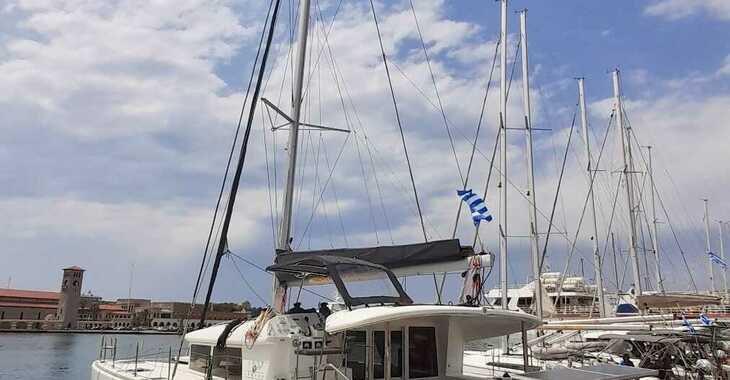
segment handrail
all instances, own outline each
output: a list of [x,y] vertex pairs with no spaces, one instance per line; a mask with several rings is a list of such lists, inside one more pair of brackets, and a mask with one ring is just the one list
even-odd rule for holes
[[327,368],[330,368],[335,371],[338,375],[342,376],[345,380],[351,380],[348,376],[337,367],[331,363],[324,363],[318,370],[318,371],[323,372],[327,370]]

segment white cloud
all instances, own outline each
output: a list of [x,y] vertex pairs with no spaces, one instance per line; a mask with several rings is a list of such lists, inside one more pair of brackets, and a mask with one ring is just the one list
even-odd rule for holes
[[717,72],[718,75],[730,75],[730,55],[726,56],[721,67],[720,68]]
[[[250,42],[260,26],[258,21],[243,20],[229,2],[189,1],[176,5],[128,1],[99,5],[70,1],[15,2],[18,29],[0,40],[0,99],[0,110],[5,118],[7,144],[0,145],[0,161],[16,163],[16,167],[0,174],[0,203],[7,235],[24,244],[37,241],[39,256],[55,251],[39,242],[52,245],[67,238],[86,241],[89,247],[102,248],[108,243],[107,257],[137,257],[152,261],[165,254],[175,265],[200,253],[242,95],[231,84],[252,57]],[[379,243],[390,242],[382,209],[386,208],[396,243],[420,241],[421,235],[410,192],[410,186],[369,7],[345,2],[328,38],[339,70],[336,82],[326,49],[318,67],[312,66],[304,119],[314,123],[357,129],[366,174],[363,180],[353,133],[336,169],[323,204],[314,214],[310,228],[312,239],[300,239],[329,171],[322,159],[326,150],[330,165],[336,158],[345,135],[329,134],[301,134],[298,208],[295,212],[295,243],[304,248],[343,245],[336,208],[339,204],[350,246],[376,243],[364,187],[369,188]],[[435,94],[406,2],[377,7],[411,157],[430,238],[450,238],[458,202],[454,193],[460,182],[440,115],[419,92],[435,102]],[[494,47],[494,39],[484,38],[476,24],[448,19],[443,1],[415,2],[462,167],[466,164]],[[673,91],[661,97],[627,101],[637,131],[659,131],[647,141],[674,154],[682,155],[678,141],[689,141],[694,146],[718,147],[719,135],[684,133],[699,114],[703,124],[725,119],[722,96],[693,101]],[[271,258],[271,239],[262,128],[258,115],[239,197],[231,248],[264,264]],[[536,137],[539,208],[548,215],[567,132],[563,129]],[[510,234],[526,234],[527,207],[524,198],[524,135],[510,137],[510,196]],[[574,234],[586,186],[579,150],[573,153],[564,186],[558,225]],[[285,25],[281,26],[272,55],[273,74],[263,95],[288,111],[290,74],[285,71],[287,47]],[[497,85],[491,89],[480,142],[471,182],[480,192],[487,174],[497,117]],[[573,85],[571,78],[543,84],[543,91],[533,91],[536,123],[565,126],[571,120],[556,120],[545,109],[564,110],[568,119],[573,107],[554,104],[554,95]],[[692,166],[713,161],[711,150],[707,148],[671,170],[690,189],[721,194],[723,176],[711,180],[710,187],[696,188],[706,177]],[[616,155],[607,158],[600,196],[605,214],[610,206]],[[284,131],[276,133],[276,189],[281,193],[286,155]],[[519,74],[513,84],[508,114],[510,126],[522,119]],[[369,137],[383,195],[382,206],[358,119]],[[487,249],[496,250],[496,222],[482,229]],[[526,251],[520,239],[513,239],[515,264],[527,259]],[[323,48],[322,29],[312,29],[310,47],[316,52]],[[486,199],[495,216],[499,213],[494,180]],[[463,217],[458,236],[471,243],[470,221]],[[338,91],[345,91],[346,119],[343,114]],[[221,74],[221,66],[234,65],[236,74]],[[557,248],[552,256],[555,270],[562,262]],[[637,70],[633,80],[645,80],[649,72]],[[594,116],[599,126],[608,112],[604,110]],[[267,145],[269,163],[273,169],[272,145]],[[469,69],[452,67],[454,59]],[[253,19],[260,15],[260,9],[247,15]],[[544,217],[540,217],[540,230],[546,230]],[[338,202],[334,202],[333,186],[338,190]],[[151,282],[143,286],[153,290],[158,284]],[[126,279],[126,272],[109,276]],[[85,258],[66,251],[68,257]],[[21,247],[7,250],[15,255]],[[279,88],[286,88],[279,101]]]
[[677,20],[700,13],[704,13],[713,18],[724,20],[730,20],[730,2],[723,0],[658,0],[646,7],[644,11],[648,15],[664,17],[670,20]]

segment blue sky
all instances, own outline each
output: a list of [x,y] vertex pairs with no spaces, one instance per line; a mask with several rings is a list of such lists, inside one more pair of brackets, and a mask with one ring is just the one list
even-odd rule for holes
[[[131,267],[135,281],[133,295],[162,299],[188,299],[192,288],[263,19],[265,3],[220,1],[153,2],[31,1],[8,1],[0,12],[0,102],[3,134],[0,156],[7,166],[0,174],[0,210],[2,214],[0,284],[23,288],[56,289],[62,266],[78,265],[88,269],[85,288],[108,298],[127,296]],[[535,126],[553,129],[535,136],[538,208],[548,215],[577,93],[574,77],[586,77],[594,153],[602,137],[612,103],[609,69],[621,68],[628,116],[642,145],[654,145],[657,186],[699,286],[708,287],[700,198],[711,198],[713,251],[717,249],[717,219],[730,218],[730,205],[724,198],[728,179],[725,142],[730,136],[723,123],[730,115],[730,6],[723,0],[659,0],[612,3],[576,1],[511,1],[510,10],[528,8],[531,79]],[[407,175],[369,10],[365,1],[345,1],[328,39],[342,80],[352,98],[343,114],[327,54],[313,72],[305,119],[355,130],[344,146],[345,135],[303,134],[301,152],[307,158],[294,230],[298,240],[324,183],[325,155],[333,162],[342,147],[342,156],[300,247],[361,246],[422,241],[408,189]],[[393,78],[431,239],[451,237],[459,179],[440,115],[419,92],[435,98],[407,1],[377,2],[386,48],[395,66]],[[490,1],[414,1],[461,162],[466,162],[498,33],[499,5]],[[272,238],[266,160],[272,177],[275,150],[278,190],[282,182],[285,134],[266,132],[267,145],[263,144],[262,124],[258,115],[232,229],[231,246],[235,252],[265,266],[272,258]],[[561,270],[576,230],[587,185],[582,169],[582,145],[574,140],[555,226],[568,231],[567,238],[554,237],[549,254],[550,270]],[[510,231],[519,236],[526,232],[527,206],[517,190],[525,186],[522,134],[510,136]],[[282,66],[286,61],[289,6],[286,1],[272,54],[271,79],[263,95],[288,110],[287,96],[279,97],[278,88],[291,86]],[[598,187],[601,235],[606,234],[619,159],[615,134],[610,134]],[[673,289],[687,289],[690,283],[665,216],[660,214],[663,269]],[[220,300],[257,299],[226,260],[215,295]],[[529,262],[524,239],[516,237],[510,241],[510,283],[525,281]],[[496,81],[489,97],[479,151],[490,155],[496,120]],[[578,250],[568,269],[579,272],[579,256],[592,279],[585,222],[577,239]],[[237,265],[259,294],[269,294],[269,278],[241,262]],[[512,87],[507,123],[518,123],[521,112],[519,69]],[[481,190],[490,163],[477,154],[472,186]],[[615,231],[621,248],[625,248],[625,209],[618,208]],[[495,223],[484,227],[485,249],[497,252]],[[510,58],[514,52],[518,17],[510,13]],[[468,217],[462,216],[458,238],[471,243]],[[324,41],[317,25],[309,47],[320,50]],[[337,1],[320,1],[324,16],[331,17]],[[492,185],[486,198],[497,216],[496,188]],[[457,294],[457,281],[450,281],[449,296]],[[342,214],[347,240],[338,225]],[[377,193],[376,175],[383,195]]]

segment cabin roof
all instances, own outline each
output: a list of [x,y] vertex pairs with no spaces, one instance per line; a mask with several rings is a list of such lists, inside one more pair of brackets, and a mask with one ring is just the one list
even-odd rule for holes
[[435,305],[412,305],[408,306],[386,306],[362,308],[350,311],[345,310],[334,313],[327,318],[326,330],[329,334],[351,329],[356,329],[387,322],[404,321],[421,318],[438,317],[456,320],[460,323],[474,327],[471,330],[482,339],[510,334],[520,331],[523,323],[525,329],[533,329],[541,323],[538,318],[520,311],[503,310],[486,307],[478,307]]

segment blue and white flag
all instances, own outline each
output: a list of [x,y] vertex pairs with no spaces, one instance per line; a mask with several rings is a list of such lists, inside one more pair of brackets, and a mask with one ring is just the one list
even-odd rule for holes
[[684,313],[682,313],[682,324],[686,327],[687,327],[689,332],[692,333],[696,333],[696,331],[690,322],[686,320]]
[[699,317],[699,318],[703,325],[708,326],[712,325],[713,321],[704,313],[701,313]]
[[728,268],[727,267],[727,265],[722,258],[711,252],[708,252],[709,257],[712,262],[717,264],[721,266],[724,269]]
[[488,212],[488,210],[483,199],[477,195],[473,193],[471,189],[467,190],[457,190],[458,195],[469,207],[471,211],[472,215],[472,219],[475,226],[478,226],[482,219],[488,222],[492,220],[492,216]]

